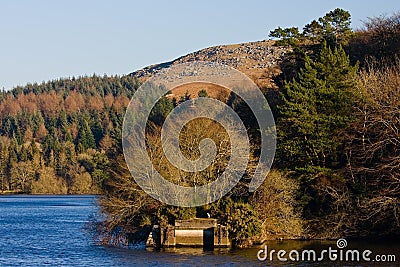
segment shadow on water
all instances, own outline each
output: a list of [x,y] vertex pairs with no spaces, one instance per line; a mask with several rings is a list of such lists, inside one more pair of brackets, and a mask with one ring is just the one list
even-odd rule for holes
[[[149,249],[126,249],[108,248],[109,252],[116,256],[121,263],[126,264],[130,264],[134,263],[139,266],[399,266],[398,262],[400,254],[400,249],[398,241],[385,242],[384,240],[379,241],[373,240],[349,240],[347,247],[343,249],[345,254],[347,250],[359,250],[360,254],[367,249],[372,251],[370,262],[364,261],[360,257],[360,261],[344,260],[340,261],[339,257],[334,261],[329,260],[327,254],[322,261],[305,260],[293,261],[289,259],[286,261],[279,261],[276,254],[280,250],[284,250],[288,253],[293,250],[301,252],[305,250],[316,250],[317,260],[322,250],[330,248],[338,250],[336,240],[328,241],[311,240],[313,241],[290,240],[283,241],[269,241],[261,246],[243,249],[238,249],[216,248],[212,251],[205,251],[201,248],[167,248],[159,250]],[[261,261],[257,259],[257,254],[260,250],[265,248],[266,244],[268,248],[268,252],[275,250],[274,256],[272,261],[268,259]],[[385,262],[387,263],[373,261],[373,257],[378,254],[383,255],[396,255],[396,262]]]
[[90,238],[81,230],[89,219],[89,215],[96,211],[95,196],[1,196],[0,201],[0,266],[110,266],[294,266],[400,266],[400,241],[374,240],[347,240],[347,249],[371,250],[373,255],[380,254],[384,255],[395,254],[397,261],[384,264],[377,262],[333,262],[325,260],[320,262],[295,262],[291,261],[283,262],[277,260],[276,255],[272,261],[267,260],[263,261],[257,260],[257,253],[267,245],[268,249],[292,251],[297,250],[312,249],[320,251],[329,247],[336,249],[336,240],[332,241],[270,241],[261,246],[245,249],[232,249],[215,248],[211,251],[205,251],[201,248],[170,248],[157,251],[150,249],[145,249],[143,245],[133,248],[116,248],[94,245]]

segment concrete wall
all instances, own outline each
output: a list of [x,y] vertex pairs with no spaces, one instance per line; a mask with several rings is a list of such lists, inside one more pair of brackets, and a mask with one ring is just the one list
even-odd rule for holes
[[207,250],[211,250],[215,247],[230,247],[230,242],[228,236],[228,228],[217,224],[217,219],[211,219],[196,218],[188,220],[176,220],[175,226],[170,225],[161,228],[157,226],[154,226],[151,234],[147,242],[148,246],[165,247],[187,246],[192,247],[202,247]]
[[175,223],[175,227],[190,228],[206,229],[212,227],[217,227],[217,221],[216,219],[206,218],[191,218],[193,219],[185,220],[176,220]]

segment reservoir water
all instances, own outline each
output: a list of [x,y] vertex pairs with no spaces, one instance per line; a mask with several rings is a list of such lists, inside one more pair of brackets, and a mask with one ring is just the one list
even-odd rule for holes
[[[107,247],[95,244],[83,228],[89,219],[90,215],[96,212],[96,198],[92,196],[0,196],[0,266],[271,266],[278,265],[323,266],[397,266],[398,261],[387,263],[383,265],[376,263],[372,264],[329,262],[324,261],[316,263],[304,262],[297,262],[293,263],[275,261],[271,262],[257,260],[257,253],[261,247],[238,250],[216,250],[212,252],[204,252],[200,249],[172,249],[165,251],[153,251],[142,248],[132,249]],[[330,243],[295,241],[289,241],[281,242],[276,241],[268,243],[268,246],[277,250],[310,247],[316,248],[328,245]],[[367,247],[375,251],[390,252],[400,257],[398,244],[389,244],[377,242],[373,244],[362,243],[358,244],[360,248]],[[330,244],[336,245],[335,241]]]

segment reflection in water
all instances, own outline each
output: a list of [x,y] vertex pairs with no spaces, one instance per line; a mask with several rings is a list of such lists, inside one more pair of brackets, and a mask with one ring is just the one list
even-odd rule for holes
[[[257,252],[265,246],[260,246],[248,249],[233,250],[225,249],[217,249],[205,252],[200,248],[172,248],[155,251],[151,249],[147,250],[142,247],[131,249],[106,247],[95,245],[82,229],[91,214],[96,213],[95,197],[91,196],[0,196],[0,266],[41,266],[45,265],[54,266],[289,266],[293,265],[302,266],[396,266],[396,263],[381,264],[374,262],[365,263],[337,262],[329,262],[329,261],[314,263],[267,261],[262,262],[257,259]],[[269,249],[289,251],[295,249],[300,251],[304,249],[313,249],[319,251],[329,246],[336,247],[336,241],[271,241],[266,244]],[[370,241],[356,241],[348,240],[348,247],[361,250],[368,249],[377,254],[395,254],[400,259],[399,242]]]

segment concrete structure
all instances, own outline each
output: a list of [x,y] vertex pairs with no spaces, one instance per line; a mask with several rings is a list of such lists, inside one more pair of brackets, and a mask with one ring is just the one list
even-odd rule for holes
[[170,225],[162,228],[156,225],[153,228],[147,241],[147,246],[153,246],[157,248],[164,247],[202,247],[206,250],[211,250],[215,247],[230,247],[230,242],[228,238],[228,230],[226,226],[217,224],[217,220],[208,218],[194,218],[187,220],[176,220],[174,226]]

